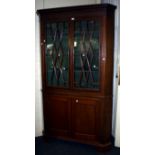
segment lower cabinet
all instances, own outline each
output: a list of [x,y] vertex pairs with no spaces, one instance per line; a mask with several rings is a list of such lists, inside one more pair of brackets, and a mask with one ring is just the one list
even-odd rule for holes
[[98,146],[102,148],[107,148],[111,145],[110,140],[111,122],[108,120],[111,120],[111,99],[103,99],[90,97],[81,97],[65,96],[59,95],[61,96],[46,95],[48,96],[44,96],[44,125],[45,133],[44,131],[45,136],[60,138],[65,139],[82,142],[93,145]]
[[49,135],[58,136],[65,136],[73,138],[79,140],[97,141],[98,126],[99,114],[99,100],[95,99],[86,98],[80,97],[71,98],[62,96],[49,96],[47,97],[46,97],[44,106],[45,132],[49,134]]

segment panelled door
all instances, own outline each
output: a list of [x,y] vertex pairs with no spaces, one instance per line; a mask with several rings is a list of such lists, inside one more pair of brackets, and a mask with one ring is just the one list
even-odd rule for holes
[[73,137],[76,139],[82,139],[88,141],[96,141],[98,140],[98,136],[99,118],[99,112],[100,104],[99,100],[95,99],[86,98],[76,97],[72,99],[72,118],[73,122],[72,123],[73,133]]
[[53,136],[59,136],[57,135],[65,136],[69,136],[70,132],[70,128],[71,110],[71,100],[68,98],[64,96],[56,96],[46,95],[46,98],[44,100],[44,110],[45,126],[46,132]]
[[100,81],[100,55],[100,21],[92,18],[88,19],[76,19],[74,22],[74,69],[74,88],[81,88],[86,89],[84,88],[91,89],[99,89]]
[[49,87],[60,87],[65,88],[69,87],[69,43],[68,45],[69,37],[69,26],[68,22],[61,20],[63,21],[47,21],[45,27],[45,37],[46,41],[45,50],[45,58],[46,76],[46,85]]

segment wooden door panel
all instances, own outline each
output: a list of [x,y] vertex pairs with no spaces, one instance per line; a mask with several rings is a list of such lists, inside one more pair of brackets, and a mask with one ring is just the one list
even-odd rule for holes
[[91,140],[95,140],[97,139],[98,121],[98,116],[99,104],[97,100],[95,100],[87,98],[76,98],[71,102],[73,102],[73,106],[72,110],[73,114],[73,123],[74,137],[78,139]]
[[63,135],[63,133],[66,134],[69,132],[69,126],[70,108],[70,103],[69,99],[66,98],[61,96],[56,96],[52,97],[46,98],[45,107],[45,127],[49,132],[54,134],[55,135]]

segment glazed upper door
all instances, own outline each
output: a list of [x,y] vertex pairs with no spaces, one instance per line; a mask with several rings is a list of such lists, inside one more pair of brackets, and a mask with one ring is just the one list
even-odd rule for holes
[[100,82],[100,24],[100,19],[88,18],[83,19],[77,18],[69,20],[51,21],[46,21],[45,26],[45,55],[46,85],[47,87],[68,88],[74,89],[79,88],[86,89],[99,90]]
[[47,86],[60,87],[68,87],[69,79],[69,58],[68,35],[69,29],[68,22],[64,21],[59,21],[55,22],[53,21],[49,21],[51,22],[46,22],[45,27],[45,34],[46,42],[45,49],[46,57],[45,55],[46,74],[46,84]]
[[99,88],[100,82],[100,66],[99,59],[100,51],[99,47],[100,47],[99,41],[99,37],[100,29],[99,21],[90,19],[91,20],[78,20],[74,22],[74,87],[77,88],[100,89]]

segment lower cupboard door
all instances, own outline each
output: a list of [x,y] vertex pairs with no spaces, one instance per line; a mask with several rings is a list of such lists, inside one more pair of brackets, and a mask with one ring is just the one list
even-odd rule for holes
[[67,136],[69,135],[69,131],[70,113],[70,100],[61,96],[51,96],[53,97],[48,97],[45,99],[44,108],[45,126],[45,131],[48,133],[46,134],[56,137],[63,136]]
[[97,141],[98,139],[97,134],[98,136],[98,123],[99,105],[99,101],[95,99],[85,98],[76,98],[72,100],[73,107],[72,108],[72,114],[73,134],[74,132],[73,136],[75,139],[87,141]]

